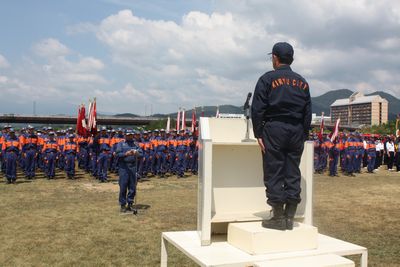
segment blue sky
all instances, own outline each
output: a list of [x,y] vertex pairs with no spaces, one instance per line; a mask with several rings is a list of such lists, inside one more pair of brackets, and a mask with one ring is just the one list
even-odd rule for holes
[[143,114],[151,104],[155,113],[174,112],[179,106],[190,110],[193,106],[227,104],[241,105],[248,92],[252,91],[259,76],[271,69],[270,63],[265,61],[266,55],[276,41],[287,41],[293,44],[295,51],[293,69],[303,75],[310,83],[312,95],[317,96],[330,90],[345,88],[366,92],[381,90],[399,96],[400,44],[400,4],[394,1],[334,1],[322,0],[318,2],[289,0],[284,2],[267,0],[230,1],[226,0],[212,1],[137,1],[133,0],[67,1],[2,1],[0,12],[0,113],[32,113],[32,104],[35,100],[38,114],[75,114],[77,104],[87,103],[89,98],[98,97],[98,111],[109,114],[127,112]]

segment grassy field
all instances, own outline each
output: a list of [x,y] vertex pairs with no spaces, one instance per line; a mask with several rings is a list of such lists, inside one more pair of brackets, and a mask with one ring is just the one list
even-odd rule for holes
[[[0,185],[0,266],[159,266],[160,256],[160,236],[162,231],[191,230],[196,229],[197,195],[197,177],[190,177],[178,180],[175,176],[164,179],[153,178],[138,185],[138,202],[148,209],[139,211],[139,216],[119,214],[117,177],[113,177],[110,183],[100,184],[88,176],[80,173],[78,180],[68,180],[60,173],[58,179],[49,181],[40,177],[32,182],[19,179],[17,185],[7,185],[2,178]],[[375,174],[362,174],[355,177],[330,177],[323,175],[315,175],[315,183],[314,220],[319,232],[367,247],[369,251],[369,266],[400,266],[400,174],[382,170]],[[195,266],[191,261],[169,246],[169,266]]]

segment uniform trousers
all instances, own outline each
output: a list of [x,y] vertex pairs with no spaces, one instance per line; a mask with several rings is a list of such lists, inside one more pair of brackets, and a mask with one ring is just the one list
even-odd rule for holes
[[119,185],[120,189],[119,196],[119,204],[121,205],[132,204],[136,194],[136,184],[137,180],[136,173],[136,163],[121,163],[118,170],[119,176]]
[[267,121],[264,126],[262,138],[265,146],[265,152],[263,156],[264,183],[266,188],[267,203],[272,206],[279,204],[290,203],[298,203],[301,201],[300,194],[301,190],[300,186],[301,180],[301,175],[299,167],[300,161],[304,146],[304,137],[303,126],[301,123],[278,121]]

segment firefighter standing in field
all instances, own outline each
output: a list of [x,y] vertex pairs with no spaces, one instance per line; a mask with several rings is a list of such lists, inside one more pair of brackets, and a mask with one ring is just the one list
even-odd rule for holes
[[59,151],[59,147],[55,138],[55,133],[53,132],[49,132],[48,136],[48,140],[44,143],[43,147],[42,152],[44,156],[43,158],[44,164],[44,170],[47,177],[47,179],[54,179],[55,175],[56,163]]
[[142,156],[142,151],[138,144],[134,141],[133,137],[133,133],[131,130],[127,130],[125,137],[125,141],[118,143],[116,150],[116,156],[118,160],[119,170],[119,185],[120,189],[119,196],[119,203],[121,208],[120,212],[132,211],[132,205],[136,194],[137,174],[137,161],[138,157]]
[[79,152],[79,148],[77,144],[74,140],[75,140],[75,135],[73,134],[69,134],[67,138],[68,140],[64,143],[63,150],[63,157],[65,160],[65,169],[68,179],[75,179],[75,161],[76,157]]
[[15,134],[14,128],[10,128],[8,132],[8,136],[7,137],[3,139],[2,149],[2,153],[5,157],[5,174],[7,181],[8,185],[10,183],[16,183],[17,174],[16,170],[18,157],[20,153],[21,149],[21,145],[19,139]]

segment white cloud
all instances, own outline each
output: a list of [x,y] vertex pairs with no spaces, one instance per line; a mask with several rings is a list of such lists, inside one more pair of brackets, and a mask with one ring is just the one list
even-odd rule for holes
[[8,68],[10,65],[6,58],[2,55],[0,53],[0,68]]
[[[21,64],[17,65],[9,72],[7,76],[0,76],[0,89],[2,93],[2,99],[1,104],[4,105],[5,99],[12,99],[16,102],[23,105],[35,100],[57,108],[56,102],[65,107],[68,102],[70,107],[77,105],[83,101],[93,97],[95,89],[99,86],[103,86],[109,82],[100,74],[105,68],[104,62],[96,58],[83,56],[69,48],[58,40],[50,38],[38,42],[33,46],[33,50],[38,59],[34,57],[30,58],[26,57]],[[52,110],[51,113],[66,112],[65,110]],[[76,110],[69,110],[68,113],[74,113]]]
[[182,22],[176,23],[171,21],[151,20],[137,16],[129,10],[123,10],[104,19],[98,26],[96,33],[98,39],[108,47],[114,63],[131,70],[133,74],[129,82],[147,94],[151,88],[167,93],[168,97],[152,99],[156,103],[162,103],[171,97],[176,105],[198,105],[227,103],[240,104],[247,92],[253,90],[258,77],[264,72],[271,69],[270,63],[266,62],[267,55],[276,41],[288,41],[295,46],[295,61],[292,68],[309,80],[313,95],[318,95],[333,89],[346,88],[354,90],[361,89],[365,91],[389,90],[400,94],[400,89],[392,79],[376,80],[371,74],[377,69],[385,71],[394,67],[394,71],[399,70],[400,55],[392,52],[400,49],[398,37],[400,27],[394,7],[400,5],[389,1],[378,2],[362,1],[317,2],[291,0],[287,3],[272,1],[251,0],[244,2],[220,1],[216,2],[216,10],[209,15],[199,12],[190,12],[182,17]]
[[[135,16],[130,10],[124,10],[103,20],[98,27],[97,36],[99,40],[108,46],[112,55],[113,62],[124,67],[132,70],[131,82],[146,93],[157,92],[152,101],[164,104],[169,101],[171,105],[181,106],[186,105],[190,106],[199,105],[225,103],[230,100],[236,103],[249,91],[253,89],[255,77],[261,73],[257,68],[260,61],[252,51],[265,50],[264,44],[258,42],[268,34],[259,25],[242,21],[237,21],[231,13],[214,13],[210,15],[199,12],[191,12],[183,16],[181,24],[170,21],[149,20]],[[229,97],[224,94],[230,92]]]
[[[400,70],[400,14],[400,2],[385,0],[379,1],[357,0],[322,1],[294,0],[283,1],[263,0],[233,1],[220,0],[215,2],[214,9],[209,15],[195,10],[183,15],[181,21],[170,21],[145,18],[130,10],[123,10],[107,17],[97,24],[90,21],[66,28],[68,34],[94,33],[101,46],[105,46],[110,55],[102,59],[82,55],[68,47],[57,39],[51,38],[40,41],[33,46],[34,57],[18,67],[13,75],[7,75],[0,79],[0,85],[7,83],[18,87],[16,79],[29,87],[31,92],[44,95],[48,92],[70,103],[78,103],[87,97],[98,96],[99,106],[110,112],[125,112],[142,113],[144,105],[153,103],[155,112],[170,112],[181,106],[189,108],[195,105],[235,104],[241,105],[248,92],[253,90],[258,77],[271,69],[271,63],[267,61],[268,53],[276,41],[289,41],[295,47],[295,61],[292,68],[310,82],[312,95],[318,95],[333,89],[346,88],[368,92],[381,90],[400,95],[398,74]],[[2,59],[0,54],[0,68]]]
[[50,38],[46,39],[45,39],[34,45],[33,49],[36,54],[42,57],[51,59],[59,57],[63,57],[71,53],[70,49],[65,46],[64,44],[60,43],[57,39]]

